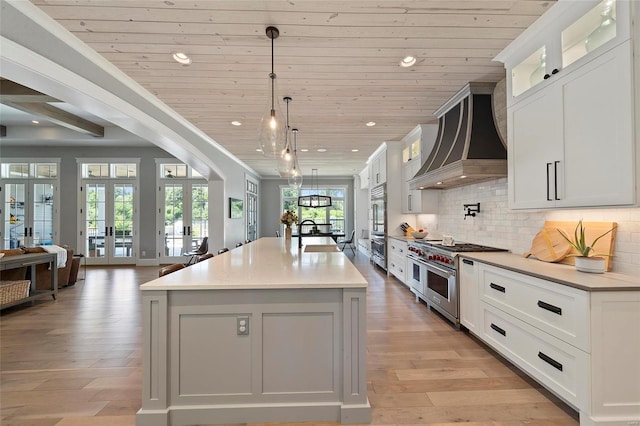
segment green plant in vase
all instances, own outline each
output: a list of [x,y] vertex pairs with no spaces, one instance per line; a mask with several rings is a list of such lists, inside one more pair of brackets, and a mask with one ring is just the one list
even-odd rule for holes
[[601,256],[610,256],[607,254],[594,254],[594,247],[599,240],[614,230],[615,226],[594,239],[590,244],[586,241],[585,233],[586,229],[583,224],[582,218],[578,223],[574,231],[573,239],[562,230],[558,229],[563,238],[579,253],[577,254],[570,254],[567,256],[576,256],[575,263],[576,269],[583,272],[587,272],[604,273],[605,269],[605,259]]

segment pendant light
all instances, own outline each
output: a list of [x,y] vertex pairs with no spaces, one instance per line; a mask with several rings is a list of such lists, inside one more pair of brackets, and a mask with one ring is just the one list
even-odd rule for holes
[[277,99],[276,82],[277,82],[276,75],[274,71],[274,39],[278,38],[279,34],[279,30],[275,27],[270,26],[266,28],[266,36],[271,39],[271,73],[269,74],[270,94],[270,98],[260,122],[258,137],[259,148],[264,156],[276,158],[280,155],[284,146],[285,132],[284,121],[282,117]]
[[302,173],[299,164],[297,153],[297,140],[298,128],[292,129],[293,139],[293,165],[289,173],[288,182],[291,188],[300,189],[302,185],[303,179]]
[[291,138],[289,132],[289,104],[293,99],[290,97],[284,97],[283,99],[286,103],[286,115],[285,138],[285,142],[284,147],[281,152],[278,158],[278,172],[280,176],[284,178],[289,176],[290,173],[293,166],[293,162],[294,156],[293,149],[291,145]]
[[317,169],[312,169],[312,186],[311,190],[313,190],[313,184],[315,179],[316,194],[301,196],[298,197],[298,206],[316,208],[321,208],[328,207],[332,206],[331,196],[320,195],[318,185]]

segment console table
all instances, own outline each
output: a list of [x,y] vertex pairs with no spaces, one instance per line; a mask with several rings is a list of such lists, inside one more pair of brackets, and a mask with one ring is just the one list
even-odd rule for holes
[[[0,310],[6,308],[51,295],[55,301],[57,296],[58,288],[57,254],[53,253],[31,253],[22,255],[10,256],[6,256],[0,259],[0,271],[2,271],[24,267],[29,267],[31,280],[30,288],[28,297],[4,304],[0,306]],[[51,287],[47,290],[36,290],[36,265],[40,264],[49,264],[49,268],[51,273]]]

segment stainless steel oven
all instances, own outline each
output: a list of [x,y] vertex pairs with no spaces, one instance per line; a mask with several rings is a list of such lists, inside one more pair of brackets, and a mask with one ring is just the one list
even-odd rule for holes
[[457,253],[475,251],[504,251],[500,249],[466,243],[457,243],[452,246],[443,246],[440,241],[416,241],[408,242],[408,256],[410,271],[410,284],[412,292],[416,295],[416,299],[423,299],[428,306],[436,310],[449,320],[459,327],[459,304],[458,297],[459,289],[457,279]]
[[373,262],[382,268],[386,270],[386,246],[385,237],[381,236],[371,235],[370,238],[372,258]]
[[428,299],[428,303],[451,321],[457,323],[459,317],[458,312],[458,293],[456,275],[456,270],[452,268],[440,266],[426,261],[426,296]]

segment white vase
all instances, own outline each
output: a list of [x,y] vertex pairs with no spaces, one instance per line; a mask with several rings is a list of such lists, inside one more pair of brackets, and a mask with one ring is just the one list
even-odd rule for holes
[[601,257],[575,257],[575,266],[578,271],[592,273],[605,273],[605,259]]

